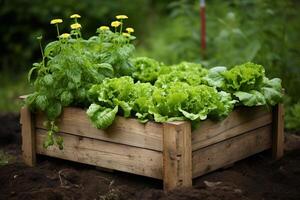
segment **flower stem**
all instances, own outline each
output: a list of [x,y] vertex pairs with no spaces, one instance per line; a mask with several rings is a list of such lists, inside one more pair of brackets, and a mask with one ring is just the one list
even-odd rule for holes
[[42,56],[44,58],[43,48],[42,47],[41,40],[39,40],[39,44]]
[[120,23],[121,21],[120,30],[120,35],[122,33],[123,25],[123,20],[121,18]]
[[57,23],[56,26],[58,36],[59,38],[60,33],[59,32],[59,28]]

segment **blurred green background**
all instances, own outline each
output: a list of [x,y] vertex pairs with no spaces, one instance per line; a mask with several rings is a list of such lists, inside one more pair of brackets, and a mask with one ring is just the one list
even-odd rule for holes
[[109,25],[116,14],[125,14],[129,16],[128,25],[135,28],[136,43],[136,56],[148,56],[169,64],[176,63],[183,60],[201,63],[207,67],[212,67],[220,65],[230,67],[248,61],[252,61],[263,65],[266,69],[268,77],[280,77],[283,81],[283,85],[285,89],[286,128],[295,130],[300,129],[300,19],[300,0],[230,0],[226,1],[216,0],[206,0],[207,48],[205,54],[200,54],[200,33],[199,0],[121,0],[117,1],[105,0],[87,0],[83,1],[67,0],[0,0],[0,112],[17,112],[21,105],[16,99],[19,95],[28,93],[32,90],[27,82],[26,75],[32,63],[40,59],[39,47],[35,37],[42,35],[44,45],[55,38],[56,30],[48,22],[53,18],[63,18],[66,22],[61,26],[64,31],[69,31],[69,16],[75,12],[82,16],[81,23],[83,27],[84,38],[94,34],[99,25]]

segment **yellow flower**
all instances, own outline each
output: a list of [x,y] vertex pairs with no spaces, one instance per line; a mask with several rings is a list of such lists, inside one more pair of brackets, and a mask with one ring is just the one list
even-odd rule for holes
[[98,28],[102,31],[110,30],[111,29],[107,26],[101,26]]
[[126,28],[126,31],[129,33],[133,33],[134,31],[134,29],[130,27]]
[[75,23],[70,26],[72,30],[73,29],[80,29],[81,28],[81,24],[77,23]]
[[128,33],[122,33],[122,35],[126,37],[130,37],[130,34]]
[[74,14],[69,17],[71,18],[74,19],[72,18],[78,19],[76,18],[80,18],[82,17],[78,14]]
[[63,39],[66,39],[70,37],[70,34],[68,33],[64,33],[59,36],[59,37]]
[[116,18],[118,19],[122,19],[120,20],[124,19],[128,19],[128,16],[124,15],[117,15]]
[[112,27],[117,27],[121,25],[121,22],[117,21],[113,21],[111,24]]
[[50,24],[58,24],[63,22],[63,20],[61,19],[54,19],[52,20],[51,20]]

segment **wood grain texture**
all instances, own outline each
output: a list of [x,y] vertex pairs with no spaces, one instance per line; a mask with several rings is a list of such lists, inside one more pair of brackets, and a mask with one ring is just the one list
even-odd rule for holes
[[279,158],[283,157],[284,151],[284,109],[283,104],[279,104],[273,107],[273,118],[274,122],[273,124],[272,151],[272,155],[273,159],[281,159]]
[[36,129],[37,153],[54,157],[102,167],[136,174],[159,179],[162,179],[162,153],[160,152],[129,146],[93,139],[62,133],[57,133],[64,138],[64,150],[59,150],[56,146],[52,146],[47,149],[43,148],[43,141],[46,136],[46,131],[42,129]]
[[216,121],[206,120],[200,123],[200,127],[192,132],[192,141],[193,151],[210,145],[224,140],[244,133],[249,131],[272,123],[272,113],[263,107],[253,107],[249,108],[245,107],[241,107],[233,111],[227,118],[222,121]]
[[245,158],[249,156],[267,149],[271,147],[271,135],[272,127],[271,125],[267,125],[238,136],[232,138],[209,146],[205,147],[193,152],[193,156],[192,160],[193,164],[193,177],[197,177],[220,168],[228,165],[237,161]]
[[171,122],[169,123],[164,123],[163,144],[163,172],[164,190],[167,191],[180,187],[187,187],[192,186],[192,160],[191,137],[191,126],[189,122]]
[[[162,151],[162,143],[163,131],[162,124],[150,122],[143,124],[137,120],[131,118],[117,117],[112,125],[108,128],[104,130],[98,129],[92,126],[92,124],[88,118],[86,114],[85,110],[78,108],[72,108],[68,107],[70,108],[65,108],[58,122],[58,125],[60,129],[60,132],[68,133],[80,136],[97,139],[105,141],[134,146],[158,151]],[[36,119],[36,127],[44,129],[43,122],[46,120],[43,114],[38,113]]]
[[21,132],[22,136],[22,153],[23,159],[25,163],[26,164],[30,166],[34,166],[36,165],[35,138],[34,120],[32,116],[28,107],[23,107],[21,110],[20,115],[21,119],[20,120],[22,128]]

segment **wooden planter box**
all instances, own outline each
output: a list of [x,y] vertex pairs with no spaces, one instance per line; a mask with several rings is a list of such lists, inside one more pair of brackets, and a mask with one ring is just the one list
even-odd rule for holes
[[23,155],[26,164],[33,166],[36,161],[36,154],[40,154],[111,169],[145,176],[163,180],[165,191],[170,190],[176,187],[192,186],[192,179],[235,162],[262,151],[272,148],[274,158],[279,159],[283,154],[283,109],[281,103],[269,111],[262,107],[255,107],[249,108],[243,107],[235,109],[225,120],[218,122],[208,120],[201,122],[200,127],[192,132],[190,122],[184,121],[164,123],[149,122],[145,124],[139,123],[136,119],[117,117],[113,125],[105,130],[100,130],[93,127],[86,115],[85,110],[71,107],[65,108],[59,122],[60,131],[58,134],[64,138],[64,150],[60,150],[55,146],[45,149],[42,144],[47,133],[43,124],[45,117],[41,114],[31,114],[28,108],[23,107],[21,111],[22,137],[23,141],[22,145]]

